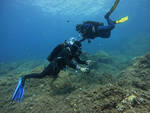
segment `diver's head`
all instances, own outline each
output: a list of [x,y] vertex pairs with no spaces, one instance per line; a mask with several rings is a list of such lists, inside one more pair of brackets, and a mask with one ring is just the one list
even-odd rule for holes
[[70,45],[73,45],[76,40],[76,38],[75,37],[71,37],[68,42]]
[[77,24],[76,29],[76,31],[81,32],[82,26],[82,24]]

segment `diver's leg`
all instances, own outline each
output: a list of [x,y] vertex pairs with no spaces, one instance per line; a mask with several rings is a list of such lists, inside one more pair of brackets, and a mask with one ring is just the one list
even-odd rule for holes
[[[38,73],[34,73],[26,75],[25,75],[21,78],[20,78],[17,86],[13,94],[12,99],[14,101],[21,101],[23,97],[25,84],[25,80],[31,78],[42,78],[46,76],[47,75],[53,74],[57,74],[60,70],[58,70],[59,68],[57,70],[57,71],[56,73],[54,69],[56,69],[54,67],[56,66],[52,64],[54,63],[50,63],[43,71],[44,72]],[[53,82],[55,80],[54,78]]]
[[17,86],[14,93],[13,92],[12,100],[15,101],[21,101],[23,97],[25,84],[25,80],[31,78],[41,78],[46,76],[46,74],[42,72],[43,73],[34,73],[26,75],[25,75],[21,78],[20,78]]
[[42,78],[46,76],[46,74],[42,73],[31,73],[33,74],[24,75],[22,78],[22,84],[24,84],[26,80],[26,79],[35,78]]
[[23,97],[25,84],[25,80],[29,78],[41,78],[45,76],[46,76],[46,74],[42,72],[43,73],[34,73],[26,75],[25,75],[19,79],[19,81],[14,93],[13,92],[12,100],[15,101],[21,101]]
[[106,19],[108,24],[107,26],[98,26],[99,33],[100,32],[103,30],[108,30],[106,31],[111,30],[114,28],[115,28],[115,22],[113,21],[109,18]]
[[52,65],[50,64],[40,73],[34,73],[26,75],[25,74],[22,78],[25,82],[26,79],[35,78],[42,78],[46,76],[46,75],[50,75],[52,72]]
[[116,0],[114,4],[110,10],[108,11],[104,17],[106,18],[110,18],[109,17],[116,8],[120,1],[121,0]]
[[25,74],[22,78],[24,79],[35,78],[43,78],[45,75],[42,73],[34,73],[26,75]]
[[60,72],[60,68],[57,60],[52,61],[41,73],[34,73],[26,75],[23,76],[22,79],[25,83],[26,78],[27,79],[32,78],[42,78],[46,76],[47,75],[49,75],[54,78],[57,78],[58,73]]
[[111,25],[114,29],[115,20],[114,22],[111,18],[110,20],[110,16],[112,13],[116,8],[120,1],[121,0],[116,0],[114,4],[111,9],[107,12],[105,16],[104,16],[107,21],[108,25]]
[[115,25],[115,21],[114,21],[108,17],[109,18],[106,18],[108,25]]

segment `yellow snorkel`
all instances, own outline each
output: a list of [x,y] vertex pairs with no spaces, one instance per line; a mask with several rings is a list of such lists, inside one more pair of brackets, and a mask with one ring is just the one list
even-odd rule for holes
[[124,17],[120,19],[115,21],[116,24],[122,23],[128,20],[128,16]]

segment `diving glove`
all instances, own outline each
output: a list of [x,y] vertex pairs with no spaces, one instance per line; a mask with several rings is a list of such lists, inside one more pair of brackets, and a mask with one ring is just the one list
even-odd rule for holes
[[89,68],[83,67],[85,68],[81,67],[80,70],[80,71],[84,73],[88,73],[89,72]]
[[89,68],[84,67],[84,68],[77,65],[76,69],[79,70],[84,73],[88,73],[90,71]]

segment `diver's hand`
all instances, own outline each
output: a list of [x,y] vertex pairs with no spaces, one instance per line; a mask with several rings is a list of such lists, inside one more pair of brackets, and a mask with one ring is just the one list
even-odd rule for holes
[[77,65],[76,69],[82,71],[80,72],[86,73],[90,72],[89,68],[83,67],[81,67]]
[[81,67],[80,70],[80,71],[84,73],[88,73],[89,72],[89,68],[84,67],[86,68]]
[[87,60],[86,63],[87,65],[91,64],[92,60]]

